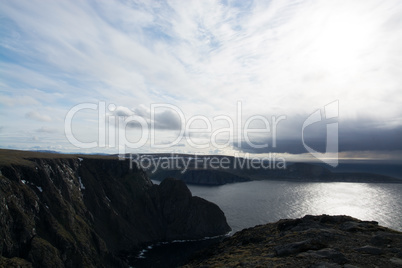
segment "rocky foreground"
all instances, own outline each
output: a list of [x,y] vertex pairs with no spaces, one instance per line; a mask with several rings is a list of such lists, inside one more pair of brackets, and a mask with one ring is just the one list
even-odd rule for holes
[[184,182],[173,179],[166,179],[159,185],[154,185],[142,170],[126,161],[121,161],[114,157],[75,155],[66,155],[5,150],[0,150],[0,267],[128,267],[125,257],[127,252],[132,252],[147,244],[178,239],[194,239],[225,234],[230,230],[223,212],[214,204],[198,197],[193,197]]
[[288,219],[243,230],[228,238],[216,245],[198,254],[186,267],[303,267],[330,268],[343,267],[347,268],[360,267],[402,267],[402,233],[380,226],[375,221],[363,221],[347,216],[334,216],[322,215],[320,216],[308,216],[298,219]]

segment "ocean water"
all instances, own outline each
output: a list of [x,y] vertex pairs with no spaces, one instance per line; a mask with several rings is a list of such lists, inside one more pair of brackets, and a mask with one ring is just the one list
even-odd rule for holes
[[[402,231],[402,184],[358,183],[340,183],[334,182],[318,183],[278,181],[253,181],[241,183],[229,184],[221,186],[202,186],[188,185],[194,196],[198,196],[215,203],[223,210],[233,233],[246,228],[286,218],[296,218],[311,215],[327,214],[332,215],[348,215],[363,220],[376,220],[381,225]],[[133,258],[133,267],[174,267],[185,262],[194,252],[208,245],[208,242],[193,242],[156,245],[142,253],[141,259]]]
[[242,183],[230,184],[216,187],[196,186],[188,186],[193,194],[215,203],[224,211],[228,221],[234,232],[260,224],[276,221],[285,218],[298,218],[308,214],[313,215],[325,214],[334,215],[348,215],[363,220],[376,220],[381,225],[402,231],[402,184],[358,183],[343,183],[333,182],[319,183],[276,181],[254,181]]

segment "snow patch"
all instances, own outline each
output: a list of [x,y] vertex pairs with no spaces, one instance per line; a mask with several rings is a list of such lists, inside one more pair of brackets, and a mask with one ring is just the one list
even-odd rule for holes
[[83,191],[84,190],[86,189],[81,180],[81,178],[79,175],[78,177],[80,185],[80,187]]
[[141,259],[145,259],[145,257],[146,259],[145,254],[148,250],[146,249],[144,249],[141,251],[140,252],[137,256],[136,258]]
[[39,191],[42,192],[43,192],[43,191],[42,187],[38,186],[36,186]]
[[78,158],[78,159],[81,163],[83,160],[83,158]]
[[20,181],[24,184],[26,184],[26,180],[22,180]]

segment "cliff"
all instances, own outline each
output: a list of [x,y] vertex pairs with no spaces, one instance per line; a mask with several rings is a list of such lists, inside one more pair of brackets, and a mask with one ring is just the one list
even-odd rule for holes
[[145,173],[134,165],[131,170],[129,161],[119,161],[116,157],[67,155],[0,150],[0,237],[0,267],[102,267],[126,267],[125,254],[149,243],[179,239],[194,239],[225,234],[230,230],[223,213],[216,205],[197,197],[193,197],[184,183],[174,179],[167,179],[159,185],[153,185]]
[[363,221],[347,216],[334,216],[322,215],[320,216],[307,216],[297,219],[288,219],[243,230],[200,253],[185,267],[270,267],[326,267],[330,268],[345,267],[351,268],[358,267],[402,267],[402,233],[383,227],[372,221]]

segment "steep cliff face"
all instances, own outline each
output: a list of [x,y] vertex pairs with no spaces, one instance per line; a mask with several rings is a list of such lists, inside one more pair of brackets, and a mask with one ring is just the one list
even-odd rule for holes
[[[227,233],[228,229],[223,212],[219,208],[217,205],[198,197],[192,197],[191,193],[183,181],[175,179],[165,179],[158,187],[158,191],[159,211],[162,211],[162,218],[165,219],[165,225],[167,226],[166,239],[171,240],[179,238],[184,239],[191,239],[195,237],[212,237],[223,233]],[[172,193],[177,193],[179,194],[172,195]]]
[[147,243],[177,239],[191,239],[224,234],[230,230],[222,211],[215,205],[199,198],[193,197],[183,182],[170,179],[158,186],[153,184],[142,170],[130,166],[129,162],[110,157],[54,155],[0,150],[0,237],[0,267],[19,263],[23,267],[125,267],[125,261],[118,257],[124,252],[133,250]]

